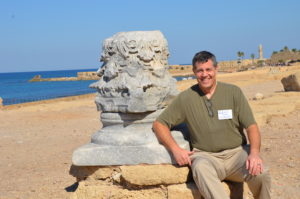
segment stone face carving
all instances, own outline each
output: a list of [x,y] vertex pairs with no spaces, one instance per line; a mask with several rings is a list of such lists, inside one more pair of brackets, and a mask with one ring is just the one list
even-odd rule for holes
[[[167,105],[169,100],[177,94],[175,80],[169,75],[167,58],[169,54],[167,42],[160,31],[139,31],[135,32],[125,32],[119,33],[110,38],[106,39],[103,44],[103,52],[100,59],[104,62],[103,67],[97,72],[102,76],[98,82],[91,85],[91,87],[96,88],[98,92],[96,99],[97,108],[102,111],[101,116],[101,120],[104,128],[92,135],[91,143],[85,145],[75,150],[72,159],[74,165],[80,166],[113,165],[128,165],[144,163],[151,164],[172,163],[176,163],[164,146],[160,144],[152,130],[152,123],[158,116],[163,108]],[[173,137],[182,148],[189,150],[190,148],[189,143],[180,129],[172,132]]]
[[101,55],[101,59],[104,63],[102,67],[97,71],[101,77],[100,81],[90,86],[97,89],[98,93],[96,100],[98,108],[104,112],[121,112],[125,113],[130,112],[139,112],[154,111],[166,106],[166,104],[177,92],[175,85],[175,80],[171,78],[168,72],[168,58],[169,54],[167,42],[163,35],[160,31],[135,31],[131,32],[124,32],[118,33],[107,39],[103,43],[103,51]]

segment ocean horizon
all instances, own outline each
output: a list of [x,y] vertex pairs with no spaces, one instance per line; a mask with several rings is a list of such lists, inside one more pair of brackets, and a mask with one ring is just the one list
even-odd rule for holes
[[28,82],[36,75],[40,75],[44,78],[63,77],[77,77],[77,72],[92,71],[97,71],[97,69],[76,69],[74,70],[66,70],[44,71],[20,72],[14,72],[0,73],[0,96],[3,101],[3,105],[7,105],[23,103],[28,102],[37,101],[62,97],[72,96],[86,94],[96,92],[95,89],[89,88],[90,84],[97,80],[76,81],[38,82]]
[[[43,71],[21,72],[16,72],[0,73],[0,96],[2,99],[2,105],[8,105],[17,104],[56,98],[72,96],[87,94],[96,92],[96,90],[88,87],[89,85],[97,81],[97,80],[66,81],[32,82],[28,82],[36,75],[41,75],[42,78],[67,77],[77,77],[77,72],[96,71],[99,69],[75,69],[73,70],[65,70]],[[188,77],[174,77],[178,82]]]

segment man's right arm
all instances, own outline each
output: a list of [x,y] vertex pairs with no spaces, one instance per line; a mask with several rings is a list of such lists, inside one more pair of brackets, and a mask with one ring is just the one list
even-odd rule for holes
[[184,149],[181,148],[176,142],[172,136],[169,128],[158,121],[156,120],[153,124],[153,129],[156,135],[159,140],[173,155],[176,161],[180,166],[187,165],[191,165],[191,160],[189,156],[193,154],[193,152],[192,151],[188,151]]

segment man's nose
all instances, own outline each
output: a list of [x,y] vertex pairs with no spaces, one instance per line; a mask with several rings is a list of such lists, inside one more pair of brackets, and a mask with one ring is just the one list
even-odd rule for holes
[[207,76],[208,75],[208,71],[206,71],[204,70],[202,74],[202,76]]

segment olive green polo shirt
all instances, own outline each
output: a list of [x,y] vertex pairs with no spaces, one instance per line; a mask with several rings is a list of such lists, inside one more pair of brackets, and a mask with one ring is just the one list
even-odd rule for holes
[[243,130],[251,125],[256,123],[252,112],[247,100],[239,87],[227,83],[217,82],[216,90],[210,99],[206,97],[197,84],[180,93],[172,102],[161,114],[157,119],[161,123],[169,127],[170,129],[181,123],[186,123],[189,130],[192,147],[209,152],[217,152],[236,147],[247,143]]

